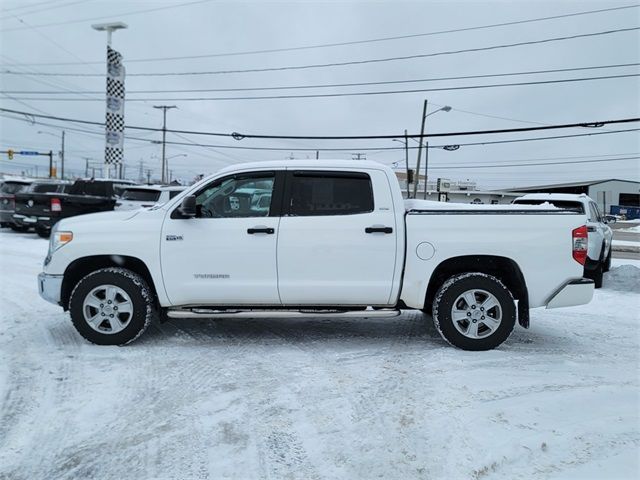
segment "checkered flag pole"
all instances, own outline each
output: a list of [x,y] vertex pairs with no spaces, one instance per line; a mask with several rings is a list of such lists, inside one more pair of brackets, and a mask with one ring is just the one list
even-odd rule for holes
[[122,55],[108,45],[107,50],[107,72],[106,95],[106,117],[105,121],[106,129],[105,163],[108,166],[114,164],[120,164],[123,159],[124,129],[125,72],[125,68],[122,64]]

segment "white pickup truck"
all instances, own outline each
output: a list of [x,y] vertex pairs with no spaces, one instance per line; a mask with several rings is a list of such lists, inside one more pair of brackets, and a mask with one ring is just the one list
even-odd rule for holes
[[394,171],[382,165],[365,161],[310,161],[253,163],[231,166],[197,183],[162,206],[131,212],[109,212],[65,219],[56,225],[38,282],[41,297],[70,311],[72,322],[81,335],[95,344],[122,345],[137,339],[153,319],[298,316],[315,315],[366,317],[397,315],[401,309],[419,309],[431,314],[442,337],[454,346],[469,350],[488,350],[503,343],[517,322],[525,328],[529,326],[529,307],[556,308],[588,303],[593,296],[594,281],[582,278],[587,249],[587,232],[583,216],[547,205],[497,206],[451,204],[403,199]]

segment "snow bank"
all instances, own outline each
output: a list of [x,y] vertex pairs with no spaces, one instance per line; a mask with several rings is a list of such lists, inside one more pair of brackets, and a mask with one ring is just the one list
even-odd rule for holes
[[636,266],[627,264],[612,268],[604,277],[603,288],[614,290],[640,293],[640,269]]

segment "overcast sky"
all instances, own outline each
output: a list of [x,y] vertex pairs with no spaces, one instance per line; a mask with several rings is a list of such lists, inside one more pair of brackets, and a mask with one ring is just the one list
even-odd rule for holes
[[[640,117],[640,85],[638,77],[556,84],[379,95],[295,99],[188,101],[175,98],[359,92],[451,87],[639,73],[639,66],[535,75],[317,89],[231,92],[133,94],[140,90],[218,89],[394,81],[636,63],[640,62],[640,35],[634,31],[493,50],[355,65],[254,73],[135,77],[135,73],[215,71],[318,64],[407,56],[530,41],[640,26],[640,7],[518,25],[342,46],[270,53],[141,62],[137,60],[232,53],[374,39],[456,29],[629,5],[634,1],[387,2],[278,2],[50,0],[16,1],[0,0],[0,70],[24,73],[0,75],[3,108],[95,121],[104,121],[104,94],[81,94],[85,91],[104,91],[105,77],[64,77],[28,75],[24,72],[104,74],[106,34],[91,29],[91,23],[125,21],[130,28],[114,33],[113,47],[122,53],[127,72],[126,124],[160,128],[163,115],[151,106],[163,104],[179,106],[168,112],[168,129],[286,135],[362,135],[418,133],[424,98],[431,103],[430,111],[449,104],[451,112],[439,112],[427,118],[427,133],[464,131]],[[595,160],[640,156],[640,134],[633,132],[554,140],[463,147],[452,152],[434,148],[429,151],[429,178],[471,179],[488,188],[607,178],[640,179],[639,159],[599,162]],[[403,147],[392,141],[241,140],[168,134],[169,141],[284,148],[309,148],[309,152],[245,150],[168,145],[167,152],[169,163],[176,177],[189,179],[198,173],[211,173],[231,163],[255,160],[314,157],[316,148],[324,158],[351,158],[351,153],[366,152],[367,159],[404,166],[404,151],[368,151],[364,148]],[[82,175],[87,157],[97,164],[103,160],[104,142],[101,128],[39,120],[35,125],[3,112],[0,118],[0,149],[58,151],[61,127],[89,130],[98,134],[66,130],[66,171]],[[581,128],[517,134],[431,139],[431,146],[637,128],[638,123],[596,129]],[[124,144],[128,177],[137,177],[140,161],[159,175],[161,148],[156,144],[128,139]],[[16,156],[12,163],[0,156],[0,170],[17,172],[37,163],[45,170],[45,157]],[[569,160],[588,163],[536,166],[468,168],[475,165],[561,162]],[[160,140],[161,133],[128,131],[129,136]],[[10,93],[23,91],[76,92],[67,95]],[[354,148],[346,152],[321,151],[333,147]],[[54,97],[98,101],[52,101]],[[411,150],[410,163],[415,164],[417,150]],[[153,98],[157,101],[131,101],[136,98]]]

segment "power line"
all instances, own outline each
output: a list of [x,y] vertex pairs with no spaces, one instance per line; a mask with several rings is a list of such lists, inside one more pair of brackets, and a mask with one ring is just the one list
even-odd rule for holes
[[628,157],[603,159],[589,160],[564,161],[554,162],[521,163],[503,164],[495,164],[452,166],[434,166],[429,169],[437,169],[441,170],[454,169],[464,169],[487,168],[497,168],[516,167],[539,166],[555,165],[576,164],[580,164],[604,162],[610,162],[632,160],[640,159],[640,156],[632,156]]
[[[638,122],[640,118],[627,118],[593,122],[584,122],[568,124],[561,124],[503,129],[484,130],[419,134],[368,135],[346,136],[303,136],[281,135],[270,135],[231,133],[224,133],[170,129],[163,130],[168,132],[184,134],[229,137],[239,140],[246,138],[302,140],[365,140],[401,138],[406,137],[411,138],[430,137],[428,138],[443,137],[496,134],[501,133],[512,133],[581,127],[589,128],[600,127],[609,124],[620,124]],[[0,111],[39,118],[92,125],[105,126],[99,122],[25,112],[1,107]],[[135,126],[127,125],[128,129],[152,131],[162,131],[162,128]]]
[[[87,22],[96,20],[111,19],[115,17],[120,17],[132,15],[136,15],[146,13],[188,6],[198,4],[211,2],[213,0],[199,0],[180,4],[133,11],[116,14],[72,20],[60,22],[56,22],[45,24],[34,25],[34,28],[46,28],[56,26]],[[14,27],[10,28],[0,29],[0,32],[7,32],[21,30],[21,27]]]
[[[274,147],[252,146],[210,144],[191,142],[183,142],[167,141],[166,143],[172,145],[180,145],[184,146],[244,150],[267,151],[302,151],[309,152],[318,150],[325,151],[354,151],[358,150],[365,151],[394,151],[404,150],[404,147],[354,147],[328,148],[315,146],[311,146],[307,148],[293,148],[289,147],[285,148]],[[456,144],[457,147],[469,146],[482,146],[489,145],[551,140],[624,133],[635,132],[640,131],[640,127],[631,129],[613,130],[576,134],[536,137],[530,137],[517,139],[475,142],[461,143]],[[158,144],[158,140],[153,140],[125,135],[125,139],[130,140],[145,142],[152,144]],[[64,129],[95,135],[103,135],[103,133],[94,132],[65,126]],[[429,145],[428,149],[442,149],[450,145],[441,144],[443,145]],[[10,117],[6,115],[1,115],[7,118],[25,122],[30,122],[26,118]],[[57,125],[40,122],[37,124],[56,128],[63,128]],[[408,147],[412,150],[419,147]]]
[[[540,85],[616,79],[638,77],[640,73],[633,74],[611,75],[604,76],[536,81],[504,83],[481,85],[469,85],[453,87],[444,87],[423,89],[395,90],[317,94],[283,95],[270,95],[235,97],[197,97],[143,98],[128,98],[127,102],[168,101],[230,101],[263,100],[299,99],[344,97],[355,96],[370,96],[400,94],[433,92],[444,91],[469,90],[491,88]],[[105,99],[95,98],[73,98],[39,97],[14,97],[17,99],[33,101],[44,101],[53,102],[57,101],[72,102],[103,101]]]
[[[128,60],[128,63],[151,62],[209,58],[236,56],[295,51],[354,45],[399,40],[454,33],[478,30],[524,24],[600,13],[635,8],[640,5],[628,5],[616,7],[543,17],[475,26],[405,35],[393,36],[369,39],[300,46],[280,48],[254,50],[185,56],[145,58]],[[32,63],[31,66],[66,66],[79,64],[72,62],[60,62],[56,63]],[[91,62],[98,64],[99,62]]]
[[87,3],[92,0],[75,0],[64,4],[57,3],[51,6],[50,2],[45,2],[50,4],[48,7],[43,8],[29,11],[25,11],[13,13],[11,13],[8,15],[0,17],[0,21],[12,17],[16,19],[18,15],[23,16],[41,12],[53,9],[63,8],[77,4],[82,3]]
[[[128,77],[173,76],[214,75],[244,73],[255,73],[271,71],[282,71],[360,65],[394,61],[398,61],[474,52],[541,44],[583,38],[587,38],[634,31],[639,30],[640,27],[625,28],[550,38],[506,44],[501,44],[484,47],[479,47],[430,53],[362,60],[316,64],[246,69],[236,70],[203,71],[197,72],[175,72],[127,73]],[[104,75],[87,73],[49,72],[38,72],[34,75],[45,76],[99,77]],[[17,75],[26,74],[25,72],[18,72],[6,69],[3,74]]]
[[[630,67],[640,65],[638,62],[632,63],[605,65],[539,70],[516,72],[506,72],[491,74],[486,74],[442,77],[434,78],[401,80],[366,82],[344,83],[278,86],[262,87],[228,88],[198,89],[141,90],[128,90],[126,94],[191,93],[224,92],[253,91],[287,90],[367,86],[415,83],[456,80],[529,75],[604,69]],[[52,90],[31,91],[27,90],[2,91],[0,93],[40,95],[50,94],[61,95],[70,95],[75,93],[92,94],[103,94],[105,91],[93,91],[83,90],[79,92]]]

